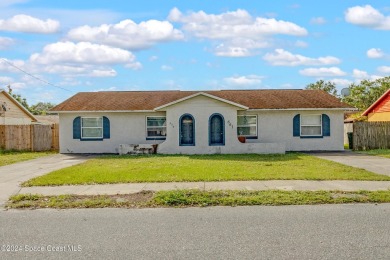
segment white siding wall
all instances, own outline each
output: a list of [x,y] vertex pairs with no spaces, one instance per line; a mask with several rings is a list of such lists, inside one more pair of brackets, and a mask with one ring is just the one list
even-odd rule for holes
[[[159,143],[158,152],[168,154],[202,154],[225,153],[284,153],[284,151],[337,150],[343,150],[343,111],[243,111],[236,111],[240,108],[203,96],[199,96],[168,107],[165,111],[153,113],[66,113],[60,114],[60,153],[117,153],[120,144],[150,144]],[[73,119],[78,116],[84,117],[105,116],[110,119],[110,138],[102,141],[81,141],[73,138]],[[320,138],[307,138],[293,137],[293,117],[297,114],[326,114],[330,117],[331,131],[331,136]],[[237,114],[258,115],[258,139],[249,139],[244,145],[237,140]],[[163,141],[146,140],[146,116],[163,116],[167,115],[167,140]],[[225,146],[209,146],[209,136],[208,131],[209,117],[215,113],[223,114],[225,125]],[[195,146],[179,146],[179,118],[186,113],[191,114],[195,120]]]
[[1,113],[0,118],[0,125],[19,125],[30,124],[32,123],[32,119],[21,109],[10,100],[7,96],[0,92],[0,105],[4,103],[5,102],[7,107],[7,111]]
[[[120,144],[150,144],[159,143],[163,141],[146,140],[146,116],[165,116],[164,112],[160,113],[74,113],[61,113],[59,117],[60,150],[61,153],[117,153]],[[73,139],[73,121],[77,116],[86,117],[93,117],[106,116],[110,121],[110,139],[105,139],[101,141],[81,141],[78,139]]]
[[[269,111],[253,112],[255,111],[240,112],[237,114],[258,115],[258,140],[248,140],[248,142],[263,142],[267,143],[282,142],[286,145],[286,151],[299,151],[322,150],[344,150],[343,141],[343,122],[344,118],[343,117],[344,111],[327,110],[321,111],[309,111],[305,110],[297,111],[282,111]],[[331,133],[329,137],[317,138],[302,138],[293,136],[293,117],[298,114],[304,115],[311,114],[327,114],[330,119]]]
[[[272,144],[243,144],[238,141],[237,136],[237,111],[238,107],[203,96],[199,96],[171,106],[167,107],[167,137],[166,141],[160,144],[158,148],[158,152],[168,154],[194,154],[235,153],[284,153],[284,145],[277,141],[273,141]],[[215,113],[223,114],[225,125],[225,146],[209,146],[209,117]],[[179,146],[179,118],[184,114],[190,114],[194,117],[195,123],[195,146]]]

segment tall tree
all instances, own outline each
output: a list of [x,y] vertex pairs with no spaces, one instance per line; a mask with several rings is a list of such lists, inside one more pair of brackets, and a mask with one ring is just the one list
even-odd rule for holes
[[335,83],[334,83],[330,81],[318,80],[317,82],[309,84],[306,87],[306,89],[322,90],[336,97],[338,97]]
[[49,102],[38,102],[37,104],[29,106],[27,102],[26,98],[24,98],[19,94],[14,94],[12,89],[10,85],[7,86],[8,90],[8,94],[9,94],[15,99],[24,107],[30,112],[35,115],[46,115],[47,111],[48,111],[55,106],[55,105]]
[[350,91],[350,95],[342,98],[342,101],[356,107],[360,110],[365,110],[372,104],[390,88],[390,77],[379,78],[381,79],[371,80],[362,80],[359,84],[353,83],[349,86]]
[[55,106],[55,105],[49,102],[38,102],[37,104],[33,105],[30,107],[33,114],[36,115],[46,115],[47,111],[48,111]]
[[24,107],[29,111],[31,112],[30,108],[27,102],[26,98],[21,98],[23,97],[19,94],[14,94],[12,89],[10,85],[7,86],[8,90],[8,94],[12,96],[15,99]]

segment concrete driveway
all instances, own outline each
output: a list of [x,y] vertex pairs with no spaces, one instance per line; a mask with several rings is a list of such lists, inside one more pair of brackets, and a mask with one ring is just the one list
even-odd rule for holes
[[17,163],[0,167],[0,206],[2,207],[11,195],[18,193],[21,188],[20,183],[28,180],[32,178],[40,176],[56,170],[64,168],[81,163],[93,157],[82,155],[72,155],[56,154],[56,155],[44,157],[27,161]]
[[307,153],[316,157],[340,163],[346,165],[358,168],[361,168],[374,173],[379,174],[390,176],[390,159],[382,157],[376,156],[366,155],[350,151],[344,151],[340,152],[313,152]]

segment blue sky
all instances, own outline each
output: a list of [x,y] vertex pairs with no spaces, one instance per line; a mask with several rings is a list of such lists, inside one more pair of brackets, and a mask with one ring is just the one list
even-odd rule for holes
[[[363,79],[374,79],[390,75],[390,3],[386,1],[355,1],[350,0],[310,1],[146,1],[96,1],[0,0],[0,88],[10,84],[14,91],[26,97],[30,105],[40,101],[59,103],[79,91],[126,90],[207,90],[230,89],[279,89],[304,88],[307,84],[323,79],[335,82],[339,90]],[[38,80],[18,70],[14,66],[42,80]]]

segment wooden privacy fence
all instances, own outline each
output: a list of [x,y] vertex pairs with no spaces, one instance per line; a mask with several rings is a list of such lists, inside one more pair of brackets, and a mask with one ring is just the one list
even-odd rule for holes
[[353,125],[353,149],[356,150],[385,149],[390,149],[390,122],[355,122]]
[[25,150],[36,151],[59,150],[59,131],[58,124],[54,124],[52,125],[0,125],[0,148],[7,150]]

